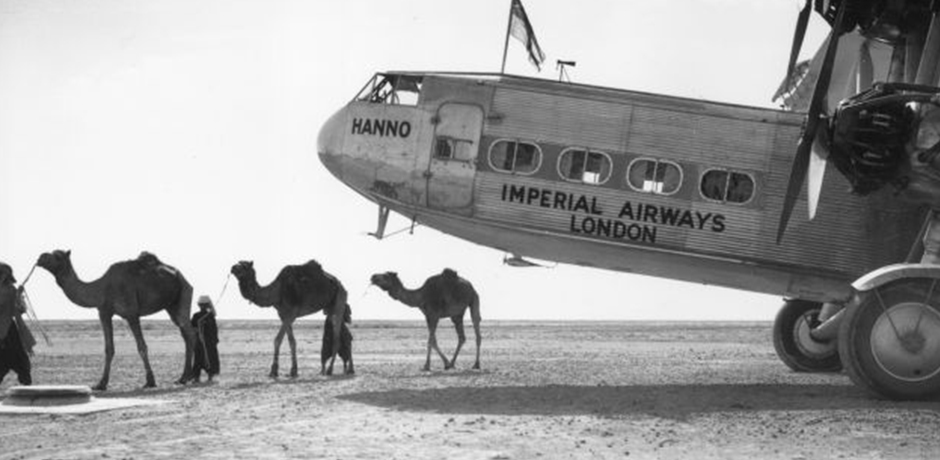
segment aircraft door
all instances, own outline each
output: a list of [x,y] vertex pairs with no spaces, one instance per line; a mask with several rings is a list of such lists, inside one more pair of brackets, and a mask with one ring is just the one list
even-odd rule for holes
[[445,103],[440,106],[433,120],[435,127],[427,175],[427,199],[428,207],[468,215],[472,214],[473,192],[473,185],[476,168],[476,159],[479,148],[483,117],[483,110],[480,106],[456,103]]

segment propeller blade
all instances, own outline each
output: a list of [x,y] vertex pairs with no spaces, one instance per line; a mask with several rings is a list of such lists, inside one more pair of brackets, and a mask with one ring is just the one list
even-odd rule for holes
[[791,48],[791,53],[788,65],[786,77],[784,81],[788,83],[793,76],[795,67],[805,34],[810,15],[812,11],[811,0],[806,0],[804,6],[799,14]]
[[914,83],[928,85],[936,85],[936,68],[938,64],[940,49],[940,11],[934,13],[928,30],[928,34],[924,41],[920,61],[917,67]]
[[800,140],[791,170],[786,194],[779,222],[776,241],[779,245],[791,215],[808,169],[811,143],[807,141],[804,135]]
[[828,154],[828,135],[824,134],[828,131],[824,130],[817,130],[817,135],[812,145],[809,163],[809,173],[807,185],[809,219],[812,220],[815,216],[820,196],[827,164]]
[[824,106],[823,103],[828,92],[832,71],[842,27],[845,7],[845,1],[839,4],[835,21],[829,35],[826,53],[819,74],[810,104],[805,127],[799,142],[791,171],[777,232],[777,243],[779,244],[794,208],[809,167],[812,145],[815,141]]
[[933,211],[930,209],[926,209],[924,220],[915,240],[914,241],[904,262],[907,263],[916,263],[922,259],[924,252],[924,238],[930,226],[930,224],[933,218]]
[[859,56],[856,71],[856,89],[855,93],[859,93],[868,89],[872,86],[874,70],[870,50],[870,39],[865,38],[859,48]]

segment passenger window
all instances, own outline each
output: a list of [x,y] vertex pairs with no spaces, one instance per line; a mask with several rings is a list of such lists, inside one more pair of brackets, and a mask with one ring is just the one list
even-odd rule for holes
[[749,175],[736,172],[732,172],[730,176],[727,197],[727,201],[733,203],[746,203],[752,199],[754,192],[754,181]]
[[448,160],[452,158],[454,149],[452,140],[445,138],[438,138],[436,142],[435,151],[434,155],[436,159],[444,160]]
[[506,140],[500,140],[491,145],[489,156],[489,160],[492,167],[497,171],[527,175],[531,174],[537,171],[541,163],[541,152],[537,145],[525,142]]
[[612,161],[606,153],[594,151],[588,151],[577,149],[570,149],[563,152],[559,158],[558,169],[560,175],[567,180],[592,184],[604,184],[610,177]]
[[628,168],[627,179],[628,184],[632,189],[642,192],[664,195],[670,195],[676,193],[681,186],[683,174],[680,166],[672,161],[640,158],[631,162]]
[[438,160],[451,160],[468,162],[473,160],[474,156],[472,150],[474,143],[470,141],[445,137],[438,137],[435,142],[434,153],[434,158]]
[[700,185],[700,189],[702,196],[706,199],[730,203],[741,204],[750,201],[754,194],[754,190],[755,186],[753,178],[748,174],[740,172],[712,169],[705,172],[702,177]]

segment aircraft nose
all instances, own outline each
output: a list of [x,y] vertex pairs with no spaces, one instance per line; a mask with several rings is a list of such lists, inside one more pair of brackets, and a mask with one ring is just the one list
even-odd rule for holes
[[329,118],[320,129],[317,141],[317,150],[321,162],[337,179],[344,180],[344,171],[343,150],[345,138],[346,119],[348,114],[346,107],[338,111]]
[[[384,107],[358,107],[353,104],[340,109],[325,122],[320,129],[317,140],[317,151],[321,162],[331,174],[358,193],[368,196],[380,195],[402,201],[422,199],[420,187],[427,182],[422,170],[414,169],[415,159],[411,128],[414,121],[402,115],[387,115],[388,109]],[[383,122],[396,117],[403,119],[406,126],[404,133],[396,137],[372,135],[372,121]],[[361,113],[367,109],[371,109],[379,115]],[[356,132],[361,128],[363,133]]]

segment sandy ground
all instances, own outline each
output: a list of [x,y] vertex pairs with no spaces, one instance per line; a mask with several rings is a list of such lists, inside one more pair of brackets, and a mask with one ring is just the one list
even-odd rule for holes
[[[117,351],[108,396],[168,400],[167,404],[79,416],[0,416],[0,458],[208,458],[470,459],[609,458],[940,459],[940,401],[912,403],[875,400],[854,387],[843,374],[794,374],[776,359],[770,340],[770,323],[558,323],[484,322],[483,371],[472,371],[472,338],[462,353],[455,371],[443,371],[440,359],[433,362],[432,372],[422,372],[426,332],[422,322],[360,322],[354,325],[356,376],[318,376],[321,319],[296,325],[300,358],[300,378],[268,379],[275,322],[221,322],[223,376],[217,384],[180,387],[171,383],[181,373],[181,338],[167,321],[144,323],[159,388],[144,391],[142,366],[127,328],[117,322]],[[34,362],[36,384],[91,384],[97,381],[103,362],[103,340],[96,322],[46,323],[55,344],[40,346]],[[449,326],[438,333],[445,352],[452,351],[456,338]],[[282,374],[289,368],[286,339],[281,358]],[[0,386],[1,391],[15,383],[11,373]]]

